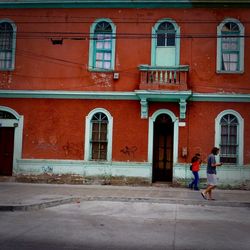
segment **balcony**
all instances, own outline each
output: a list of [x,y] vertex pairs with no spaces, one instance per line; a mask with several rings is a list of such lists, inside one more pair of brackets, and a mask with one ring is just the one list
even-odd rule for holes
[[189,67],[188,65],[183,65],[167,67],[159,66],[140,65],[139,67],[140,73],[140,82],[139,89],[142,90],[164,90],[179,91],[183,91],[188,89],[187,84],[187,82]]

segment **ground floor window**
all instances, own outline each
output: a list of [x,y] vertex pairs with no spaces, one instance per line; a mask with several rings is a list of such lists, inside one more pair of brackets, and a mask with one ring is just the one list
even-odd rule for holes
[[239,125],[237,117],[231,114],[227,114],[222,117],[220,122],[221,130],[220,155],[221,154],[220,160],[224,163],[237,163],[238,153],[238,125]]
[[106,115],[101,112],[97,112],[99,113],[94,114],[91,121],[92,134],[90,142],[91,146],[91,159],[94,160],[107,160],[107,143],[108,145],[107,135],[108,119]]
[[220,113],[217,117],[215,121],[215,145],[220,148],[220,161],[226,164],[230,164],[239,165],[243,164],[243,145],[244,121],[240,114],[236,111],[229,109],[231,110],[225,110]]

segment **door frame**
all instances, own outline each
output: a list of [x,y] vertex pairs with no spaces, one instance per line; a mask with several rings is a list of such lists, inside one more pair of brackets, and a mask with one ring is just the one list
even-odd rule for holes
[[175,64],[177,67],[180,63],[180,28],[175,20],[170,18],[164,18],[159,20],[158,20],[152,28],[151,48],[151,64],[152,66],[156,66],[156,54],[157,40],[156,36],[159,25],[164,22],[168,22],[172,23],[175,28],[176,32],[175,49]]
[[161,109],[156,111],[155,111],[149,119],[149,123],[148,140],[148,161],[151,165],[151,181],[153,181],[153,151],[154,131],[154,123],[156,119],[159,115],[164,114],[169,115],[172,120],[173,124],[173,168],[175,163],[176,165],[178,158],[178,143],[179,131],[178,129],[179,125],[179,121],[178,119],[173,112],[167,109]]
[[0,126],[3,127],[14,127],[14,139],[13,158],[13,170],[12,174],[15,174],[17,171],[17,160],[20,159],[21,159],[22,153],[22,149],[23,129],[23,116],[19,115],[16,111],[8,107],[4,106],[0,106],[0,110],[3,111],[10,113],[14,115],[16,119],[0,119]]

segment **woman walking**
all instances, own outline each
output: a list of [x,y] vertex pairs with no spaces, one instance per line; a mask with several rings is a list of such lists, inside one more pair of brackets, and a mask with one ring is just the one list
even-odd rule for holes
[[191,169],[194,176],[194,180],[189,184],[189,188],[199,191],[197,190],[200,190],[198,184],[199,186],[199,174],[200,166],[201,162],[200,155],[198,152],[192,159],[191,161],[192,165],[191,164]]

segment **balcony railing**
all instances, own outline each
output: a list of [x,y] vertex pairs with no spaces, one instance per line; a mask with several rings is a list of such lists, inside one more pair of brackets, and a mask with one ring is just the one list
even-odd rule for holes
[[157,89],[178,90],[187,90],[187,78],[189,69],[189,65],[184,65],[168,67],[161,67],[145,65],[140,65],[139,69],[140,71],[140,86],[139,88],[144,90],[147,89]]

